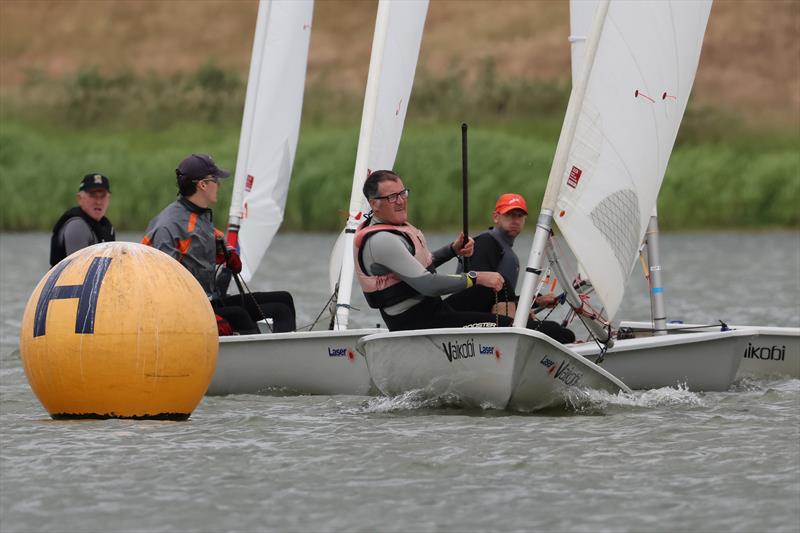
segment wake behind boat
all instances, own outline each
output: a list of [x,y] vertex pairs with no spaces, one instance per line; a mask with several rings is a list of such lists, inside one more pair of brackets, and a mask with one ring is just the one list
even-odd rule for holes
[[358,341],[357,348],[365,356],[368,369],[376,388],[385,395],[392,396],[414,390],[431,397],[450,396],[467,405],[527,412],[566,405],[579,398],[585,389],[601,390],[613,394],[631,391],[626,385],[602,368],[583,358],[541,333],[523,328],[446,328],[440,329],[404,331],[370,335]]

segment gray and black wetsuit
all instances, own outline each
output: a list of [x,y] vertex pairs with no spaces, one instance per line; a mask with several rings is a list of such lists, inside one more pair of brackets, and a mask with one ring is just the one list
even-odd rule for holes
[[[442,301],[440,296],[464,290],[472,284],[465,274],[443,275],[436,273],[436,267],[455,257],[452,247],[446,246],[430,254],[430,265],[423,265],[419,246],[426,247],[420,232],[408,224],[371,232],[362,238],[357,234],[355,251],[360,283],[371,306],[379,308],[387,327],[392,331],[401,330],[453,327],[461,327],[469,325],[511,325],[512,319],[484,312],[456,311]],[[365,231],[370,225],[383,225],[381,221],[374,219],[360,228],[359,232]],[[374,278],[389,282],[373,283]],[[375,292],[376,286],[382,290]]]

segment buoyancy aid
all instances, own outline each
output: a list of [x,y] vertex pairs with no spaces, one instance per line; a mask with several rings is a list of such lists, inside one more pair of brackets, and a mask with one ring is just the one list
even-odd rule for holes
[[73,207],[64,212],[55,224],[52,231],[50,251],[50,263],[52,267],[66,257],[66,248],[65,243],[60,234],[62,229],[66,222],[73,218],[81,218],[89,227],[94,237],[95,243],[115,241],[115,231],[113,226],[109,220],[104,216],[98,221],[94,219],[87,214],[79,207]]
[[370,307],[378,309],[391,306],[412,297],[419,296],[418,292],[392,272],[382,275],[374,275],[367,273],[363,260],[362,250],[364,245],[369,238],[379,232],[386,231],[401,236],[407,243],[414,258],[426,269],[431,269],[433,257],[427,246],[424,236],[420,230],[407,223],[402,225],[380,224],[369,225],[369,219],[359,226],[354,237],[354,259],[356,274],[366,300]]

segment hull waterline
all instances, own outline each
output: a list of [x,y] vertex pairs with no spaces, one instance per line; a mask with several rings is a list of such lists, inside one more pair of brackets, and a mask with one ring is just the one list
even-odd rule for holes
[[[607,351],[601,366],[622,380],[633,389],[647,389],[682,386],[694,391],[726,391],[735,380],[741,361],[741,350],[757,336],[753,333],[742,331],[721,332],[699,332],[682,336],[666,335],[617,340],[612,348]],[[577,353],[592,361],[597,361],[599,349],[594,343],[569,346]]]
[[355,351],[356,341],[363,336],[387,330],[371,328],[340,331],[318,331],[234,336],[221,338],[217,366],[206,395],[253,394],[270,392],[331,395],[366,395],[375,394],[364,359]]
[[[741,361],[736,378],[752,377],[788,376],[800,380],[800,328],[794,327],[783,327],[740,325],[729,325],[728,328],[740,331],[746,331],[758,335],[743,345],[738,353]],[[666,327],[669,336],[698,332],[719,331],[721,326],[715,325],[711,326],[696,324],[670,323]],[[619,326],[631,328],[635,334],[653,331],[650,323],[644,322],[624,321]]]
[[523,411],[532,411],[566,405],[585,389],[601,390],[613,394],[630,391],[627,386],[609,373],[538,332],[520,328],[448,328],[440,329],[404,331],[371,335],[358,341],[357,348],[365,357],[370,375],[377,389],[384,395],[394,396],[411,391],[420,391],[429,397],[449,396],[466,405]]

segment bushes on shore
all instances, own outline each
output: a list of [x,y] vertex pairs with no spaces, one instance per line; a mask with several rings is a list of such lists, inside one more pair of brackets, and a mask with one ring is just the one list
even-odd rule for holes
[[[111,177],[113,194],[109,215],[120,230],[143,230],[149,218],[175,197],[174,167],[183,156],[196,150],[212,153],[222,167],[234,168],[245,86],[241,78],[208,64],[195,73],[164,79],[121,74],[107,76],[90,67],[62,80],[47,80],[33,74],[24,89],[3,92],[0,132],[0,190],[5,201],[0,214],[1,230],[48,230],[62,210],[73,203],[79,180],[85,172],[102,171]],[[568,87],[526,80],[504,81],[496,79],[490,63],[480,78],[464,83],[456,68],[443,78],[419,72],[395,168],[412,188],[411,217],[416,224],[431,229],[457,228],[460,222],[460,122],[470,122],[470,207],[472,224],[477,228],[485,225],[497,194],[513,190],[526,195],[532,207],[538,205],[551,163],[568,95]],[[658,206],[663,229],[800,227],[800,143],[798,133],[754,131],[733,115],[715,109],[689,107],[668,170]],[[324,86],[307,88],[301,133],[283,229],[331,231],[341,229],[350,191],[361,110],[360,99],[347,94],[331,93]],[[225,226],[231,185],[222,187],[216,225]]]

